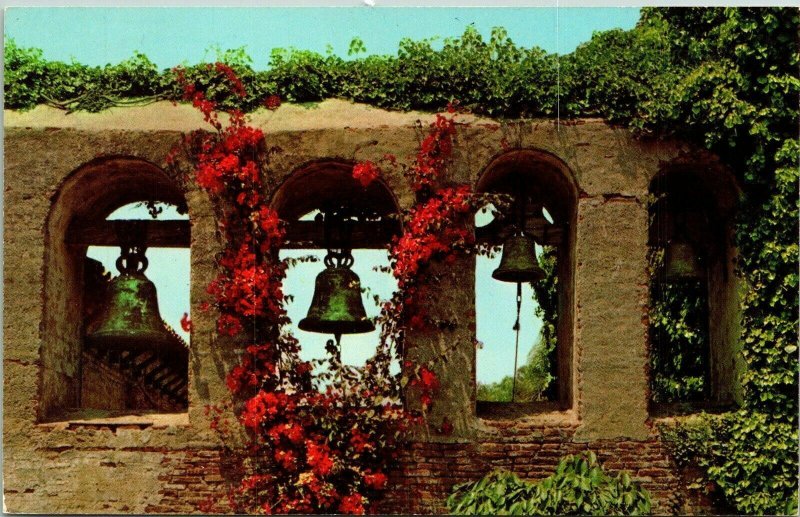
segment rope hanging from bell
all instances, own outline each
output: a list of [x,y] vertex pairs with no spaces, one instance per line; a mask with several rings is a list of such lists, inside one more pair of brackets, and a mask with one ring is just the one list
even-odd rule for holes
[[515,395],[517,370],[520,330],[520,321],[522,297],[522,286],[521,282],[517,282],[516,306],[517,305],[516,321],[513,327],[516,333],[514,363],[514,367],[512,381],[512,387],[511,402],[515,401]]
[[528,201],[528,196],[521,181],[518,185],[518,194],[514,200],[517,219],[515,227],[508,238],[504,241],[500,265],[492,274],[493,278],[500,281],[517,283],[516,303],[517,313],[513,329],[516,333],[515,342],[514,367],[512,379],[511,403],[515,400],[520,331],[521,308],[522,300],[522,282],[530,283],[541,280],[545,277],[545,272],[539,265],[536,257],[535,242],[532,236],[526,233],[526,205]]

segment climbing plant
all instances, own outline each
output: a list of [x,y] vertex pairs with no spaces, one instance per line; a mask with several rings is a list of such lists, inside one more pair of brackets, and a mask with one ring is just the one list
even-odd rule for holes
[[741,340],[747,367],[741,379],[746,393],[742,410],[719,417],[726,426],[711,426],[710,460],[698,460],[733,508],[742,513],[782,513],[797,505],[797,420],[798,366],[797,345],[798,281],[798,151],[797,132],[799,80],[798,75],[798,11],[793,9],[650,9],[644,10],[640,26],[663,24],[662,34],[669,43],[668,56],[678,75],[668,74],[665,79],[672,85],[668,94],[658,98],[660,106],[656,112],[651,108],[631,122],[636,126],[658,132],[672,132],[713,150],[733,169],[744,190],[735,234],[739,249],[738,272],[745,284]]
[[[194,180],[214,201],[226,247],[217,259],[219,275],[206,289],[211,298],[203,310],[217,309],[217,333],[240,347],[240,360],[227,375],[226,382],[232,396],[230,402],[207,407],[212,427],[220,433],[236,465],[239,483],[230,490],[229,501],[234,510],[255,513],[363,513],[375,510],[380,493],[387,488],[387,473],[408,428],[423,423],[440,384],[434,370],[437,357],[420,364],[405,358],[401,372],[391,373],[392,360],[402,360],[406,330],[445,324],[426,314],[428,283],[437,279],[428,267],[432,261],[449,261],[474,250],[474,238],[467,223],[480,201],[468,187],[445,187],[438,184],[450,161],[456,133],[456,107],[450,106],[447,114],[437,114],[430,127],[420,127],[426,133],[410,165],[388,154],[378,162],[404,169],[417,200],[403,219],[404,232],[389,247],[391,269],[399,288],[382,306],[380,340],[373,355],[362,367],[343,365],[333,339],[326,346],[325,371],[316,373],[310,362],[299,359],[300,344],[289,331],[282,282],[291,261],[277,258],[285,237],[285,225],[264,195],[271,157],[281,150],[268,144],[262,129],[249,125],[245,114],[238,109],[223,110],[182,67],[173,70],[185,99],[201,112],[209,128],[189,132],[166,158],[178,176]],[[218,82],[239,97],[247,97],[247,88],[231,66],[218,62],[210,66]],[[363,160],[352,167],[352,179],[365,187],[381,176],[379,165]],[[237,442],[230,411],[245,430],[246,442]],[[219,511],[218,502],[212,498],[201,505],[201,511]],[[420,411],[407,410],[402,401],[416,402],[410,394],[418,398]],[[452,423],[436,422],[438,432],[452,433]]]
[[[229,77],[213,64],[187,66],[181,73],[217,109],[250,111],[264,105],[273,110],[282,101],[311,102],[340,97],[392,109],[442,110],[454,98],[476,113],[507,117],[558,117],[600,116],[613,123],[627,125],[644,139],[672,135],[714,151],[735,173],[743,192],[735,231],[739,254],[737,269],[743,283],[741,341],[747,369],[742,376],[744,403],[740,411],[721,417],[731,424],[724,432],[714,427],[713,462],[707,462],[707,477],[716,483],[737,511],[751,513],[783,513],[797,497],[797,455],[775,455],[773,450],[797,451],[798,373],[798,162],[800,155],[798,140],[798,10],[789,8],[648,8],[634,29],[601,32],[570,54],[559,56],[517,46],[502,29],[495,29],[487,42],[471,27],[460,38],[446,39],[438,50],[430,41],[403,40],[395,56],[369,56],[346,60],[330,54],[281,50],[273,51],[267,71],[254,71],[243,52],[224,52],[220,59],[241,81],[243,89],[230,88]],[[5,107],[26,110],[43,103],[63,109],[97,111],[112,106],[184,98],[177,70],[159,70],[142,54],[120,64],[97,67],[49,61],[36,49],[22,48],[7,38],[5,48]],[[363,51],[363,44],[353,47],[356,54]]]
[[650,379],[651,401],[657,403],[685,402],[702,400],[708,387],[707,375],[709,359],[708,306],[707,290],[704,281],[684,282],[678,285],[659,282],[655,274],[649,290],[651,298],[649,335],[650,341]]

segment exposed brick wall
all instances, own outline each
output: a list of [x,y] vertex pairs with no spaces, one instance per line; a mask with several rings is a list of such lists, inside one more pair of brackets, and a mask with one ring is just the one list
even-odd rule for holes
[[[586,443],[572,441],[574,426],[523,426],[502,430],[502,435],[467,443],[410,443],[400,454],[398,467],[390,473],[390,487],[378,508],[383,513],[421,514],[446,513],[445,500],[455,484],[476,480],[495,469],[510,470],[529,480],[542,479],[552,474],[561,457],[587,450],[593,450],[607,472],[627,471],[652,494],[655,514],[713,513],[712,502],[686,490],[684,482],[662,443],[655,436],[645,441],[609,440]],[[93,465],[94,471],[86,480],[107,489],[110,483],[124,483],[135,470],[140,489],[142,473],[153,480],[144,505],[138,505],[124,497],[116,497],[108,490],[85,495],[84,507],[115,513],[133,512],[165,514],[231,513],[227,502],[228,487],[235,486],[236,472],[222,450],[217,448],[174,449],[154,447],[84,449],[68,447],[40,450],[50,468],[63,469],[78,459],[86,466]],[[50,479],[47,484],[24,489],[26,493],[37,494],[41,497],[57,498],[59,494],[75,492],[72,501],[79,500],[80,486],[67,480]],[[14,498],[24,495],[20,489],[6,487],[7,496]],[[107,425],[105,431],[115,433],[132,426]],[[86,425],[74,427],[78,433],[85,432]],[[62,506],[58,511],[69,511],[70,506]]]
[[[161,498],[158,504],[148,505],[145,509],[145,513],[176,513],[180,514],[197,513],[223,513],[231,511],[218,503],[226,497],[229,486],[223,474],[224,461],[222,451],[215,449],[202,449],[200,450],[170,451],[165,453],[161,462],[164,472],[158,477],[162,487],[159,491]],[[217,503],[211,507],[207,506],[209,502]]]
[[400,467],[390,476],[392,486],[380,508],[387,513],[446,513],[445,501],[454,485],[479,479],[495,469],[509,470],[528,480],[540,480],[552,474],[560,460],[566,455],[588,450],[594,451],[603,467],[609,473],[626,471],[652,495],[655,514],[674,514],[693,513],[698,510],[694,495],[686,491],[680,475],[663,444],[654,436],[645,441],[605,440],[590,442],[576,442],[571,439],[576,427],[521,426],[514,428],[506,427],[500,436],[482,438],[471,443],[413,443],[403,451],[399,459]]
[[[650,492],[654,503],[653,514],[711,513],[714,509],[711,502],[686,489],[686,484],[660,440],[655,436],[645,441],[605,440],[588,443],[571,441],[574,427],[536,426],[517,429],[504,436],[470,443],[440,443],[414,442],[404,448],[398,460],[398,467],[390,474],[390,487],[377,508],[383,513],[422,514],[446,514],[445,501],[454,485],[475,480],[496,469],[509,470],[528,480],[540,480],[552,474],[564,455],[590,450],[596,453],[601,464],[608,474],[625,471]],[[159,503],[146,506],[145,513],[229,513],[230,509],[225,502],[229,487],[235,475],[227,465],[223,451],[212,449],[164,451],[161,463]]]
[[185,411],[184,407],[155,390],[148,387],[141,380],[136,382],[118,368],[113,368],[107,363],[98,359],[90,353],[83,353],[82,358],[81,407],[86,408],[109,410],[153,410],[165,412],[176,412]]

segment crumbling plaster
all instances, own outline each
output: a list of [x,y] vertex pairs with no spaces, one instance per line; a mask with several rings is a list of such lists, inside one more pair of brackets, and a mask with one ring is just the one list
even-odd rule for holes
[[[161,459],[165,451],[209,450],[219,446],[203,407],[229,397],[223,378],[232,363],[231,346],[215,337],[213,315],[197,309],[214,274],[214,255],[221,247],[210,200],[191,183],[185,193],[192,223],[192,312],[194,323],[190,369],[189,413],[181,416],[130,428],[118,424],[77,426],[62,422],[39,423],[40,369],[50,336],[40,334],[44,309],[45,231],[53,200],[70,175],[87,163],[106,157],[123,157],[148,162],[166,170],[165,156],[187,131],[204,127],[201,116],[189,106],[158,103],[143,107],[111,109],[101,113],[68,113],[42,106],[27,112],[5,111],[5,199],[4,430],[6,509],[15,512],[142,512],[159,491],[157,481],[170,466]],[[575,121],[534,120],[503,122],[462,114],[453,161],[446,182],[475,185],[482,171],[505,147],[535,149],[558,158],[578,186],[575,273],[572,409],[525,418],[546,425],[551,421],[577,426],[576,441],[648,438],[646,381],[647,223],[646,197],[650,180],[667,162],[696,155],[698,163],[712,158],[679,142],[635,139],[629,131],[593,118]],[[331,99],[311,108],[289,105],[251,115],[252,123],[265,131],[268,145],[282,149],[271,158],[269,185],[273,190],[295,169],[318,159],[377,160],[389,152],[409,164],[432,114],[391,112]],[[490,421],[478,421],[470,394],[475,381],[466,378],[474,351],[464,348],[458,352],[458,367],[441,370],[444,395],[450,398],[440,406],[456,420],[456,433],[448,440],[471,441],[482,433],[500,433]],[[458,290],[441,297],[440,312],[457,305],[473,306],[473,277],[467,280],[447,279],[446,284]],[[413,195],[400,172],[383,171],[402,209],[412,205]],[[462,347],[473,347],[468,330],[472,311],[460,312]],[[106,477],[102,466],[109,461],[125,467]],[[435,335],[428,345],[439,347],[443,338]]]

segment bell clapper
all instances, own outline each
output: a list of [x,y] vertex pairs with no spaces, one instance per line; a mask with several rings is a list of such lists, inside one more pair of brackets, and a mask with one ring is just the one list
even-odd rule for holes
[[343,365],[341,357],[341,333],[335,333],[334,336],[333,345],[335,349],[335,360],[337,364],[338,372],[337,376],[338,376],[340,386],[344,391],[344,378]]
[[342,334],[341,333],[337,333],[335,334],[334,334],[336,353],[336,359],[340,366],[341,366],[342,362],[341,355],[341,338]]

